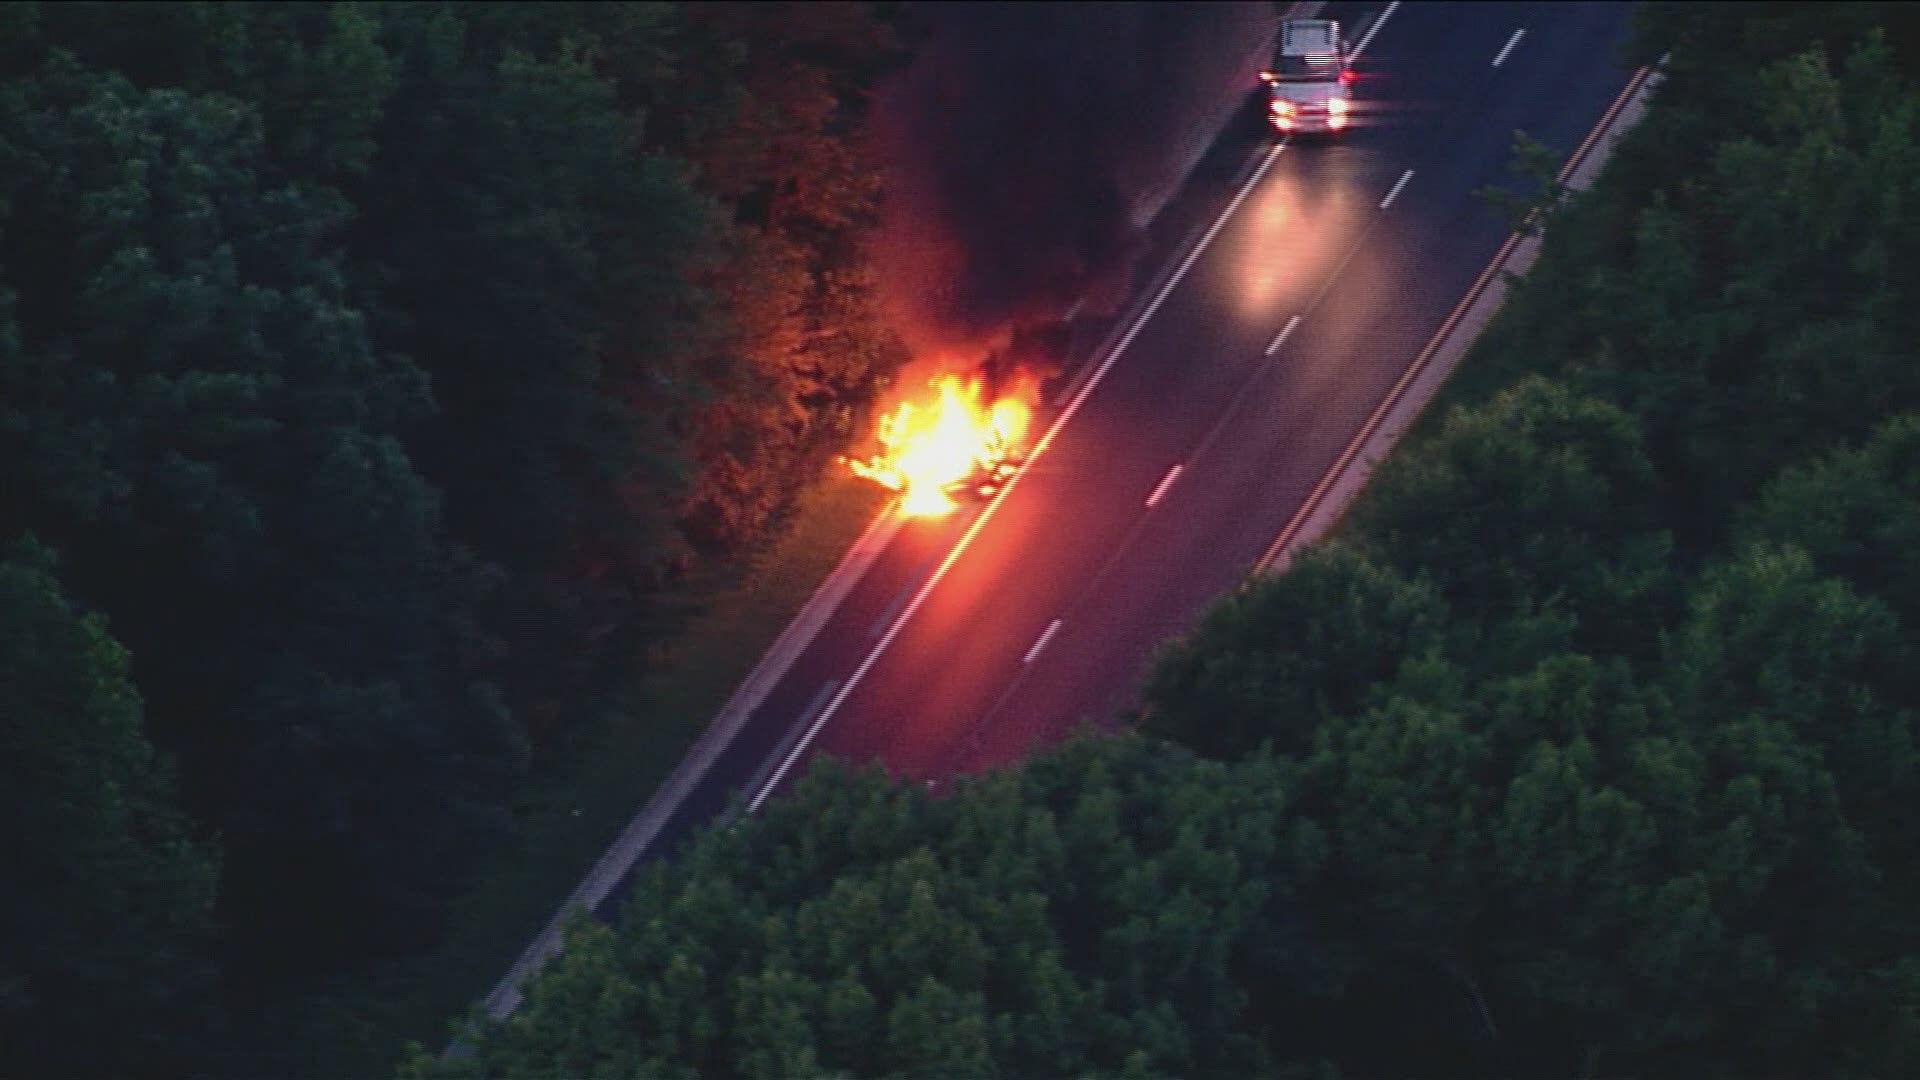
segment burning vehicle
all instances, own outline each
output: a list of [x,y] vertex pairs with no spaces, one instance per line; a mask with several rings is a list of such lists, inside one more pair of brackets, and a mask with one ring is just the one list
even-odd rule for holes
[[910,516],[940,516],[965,503],[984,501],[998,494],[1027,462],[1043,388],[1062,377],[1071,349],[1071,327],[1063,321],[1015,330],[1002,346],[973,364],[932,363],[942,373],[924,383],[925,392],[907,395],[879,418],[876,435],[877,450],[865,459],[843,458],[852,471],[901,494],[900,511]]
[[989,397],[985,376],[946,374],[931,381],[932,401],[904,400],[881,417],[877,438],[880,450],[864,460],[847,459],[852,471],[901,494],[900,511],[910,516],[941,516],[957,508],[961,501],[989,498],[998,493],[1025,462],[1036,388],[1029,380],[1022,380],[1008,392]]
[[1117,314],[1130,294],[1136,264],[1148,249],[1146,226],[1168,191],[1193,167],[1184,144],[1218,112],[1224,94],[1245,70],[1250,44],[1273,32],[1273,8],[1267,4],[1235,0],[1205,4],[919,4],[927,35],[913,62],[877,87],[871,119],[885,193],[874,248],[877,306],[914,360],[895,400],[885,402],[870,443],[842,459],[853,471],[901,494],[898,505],[906,514],[937,515],[1006,489],[1032,453],[1028,435],[1042,395],[1083,343],[1074,332]]

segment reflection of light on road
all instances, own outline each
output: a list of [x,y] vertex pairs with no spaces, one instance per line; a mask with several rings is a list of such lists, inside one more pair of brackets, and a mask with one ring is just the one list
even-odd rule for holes
[[[1256,248],[1272,251],[1269,240],[1282,233],[1291,216],[1288,200],[1280,195],[1284,183],[1276,182],[1275,186],[1255,210],[1253,231],[1257,233]],[[1281,285],[1281,263],[1277,260],[1256,258],[1251,261],[1251,273],[1246,280],[1256,308],[1264,310],[1266,301]]]
[[[1226,260],[1238,313],[1251,321],[1273,319],[1282,301],[1296,306],[1303,291],[1325,276],[1331,260],[1341,249],[1341,238],[1349,236],[1355,224],[1355,202],[1344,187],[1319,182],[1309,187],[1295,169],[1276,173],[1249,202],[1246,228],[1237,232]],[[1318,150],[1337,151],[1335,146]]]

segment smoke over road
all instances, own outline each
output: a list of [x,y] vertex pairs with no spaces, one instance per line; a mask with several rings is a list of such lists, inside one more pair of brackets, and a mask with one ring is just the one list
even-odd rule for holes
[[1254,0],[1222,3],[926,3],[915,7],[932,32],[912,66],[880,90],[874,125],[888,173],[878,262],[887,311],[917,356],[947,358],[942,365],[975,362],[1019,331],[1055,322],[1083,297],[1092,311],[1108,310],[1121,300],[1143,241],[1142,217],[1194,162],[1197,139],[1231,102],[1244,98],[1247,63],[1274,26],[1273,5]]

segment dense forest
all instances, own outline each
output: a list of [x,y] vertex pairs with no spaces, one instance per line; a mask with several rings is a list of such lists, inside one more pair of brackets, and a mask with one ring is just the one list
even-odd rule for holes
[[416,1078],[1003,1076],[1894,1077],[1920,1075],[1920,653],[1920,27],[1900,4],[1645,4],[1638,13],[1633,62],[1670,55],[1664,88],[1594,189],[1550,209],[1545,254],[1424,423],[1384,466],[1336,536],[1279,576],[1251,582],[1164,653],[1142,692],[1135,735],[1078,743],[940,798],[828,766],[758,818],[706,836],[677,865],[652,871],[616,928],[583,923],[518,1015],[488,1029],[460,1061],[417,1056],[402,1072]]
[[862,246],[875,221],[877,184],[861,119],[870,87],[904,52],[889,4],[6,3],[0,6],[0,830],[0,1076],[173,1076],[212,1070],[256,1004],[433,941],[476,861],[511,829],[515,783],[674,619],[677,583],[769,536],[802,478],[828,462],[905,356],[877,318]]

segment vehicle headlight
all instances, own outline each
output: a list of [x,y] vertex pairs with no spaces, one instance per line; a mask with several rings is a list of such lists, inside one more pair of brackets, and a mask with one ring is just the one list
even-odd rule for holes
[[1343,116],[1347,113],[1349,106],[1348,100],[1342,97],[1334,97],[1328,101],[1328,111],[1331,116]]

